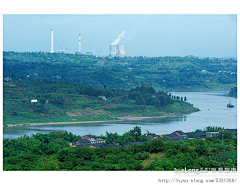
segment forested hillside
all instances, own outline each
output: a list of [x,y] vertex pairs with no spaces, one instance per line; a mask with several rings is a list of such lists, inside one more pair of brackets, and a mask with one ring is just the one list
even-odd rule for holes
[[60,83],[71,83],[103,88],[104,84],[108,88],[115,88],[128,90],[135,87],[145,85],[153,87],[157,90],[164,91],[196,91],[219,90],[229,90],[237,84],[237,61],[233,59],[229,59],[186,57],[137,57],[127,57],[123,58],[117,57],[112,58],[108,57],[102,57],[87,55],[64,54],[60,53],[27,52],[23,53],[11,52],[4,52],[3,55],[4,78],[14,81],[21,79],[22,82],[27,81],[33,84],[38,80],[54,80]]
[[41,81],[37,79],[33,84],[23,80],[16,82],[12,81],[8,82],[4,82],[4,92],[3,111],[4,125],[12,124],[27,123],[65,122],[90,121],[96,121],[115,120],[119,117],[132,116],[160,116],[169,114],[190,113],[200,110],[185,102],[187,98],[174,95],[161,91],[156,91],[151,87],[143,86],[130,89],[132,90],[127,91],[119,89],[97,88],[87,86],[83,86],[79,84],[59,83],[55,81],[45,80]]

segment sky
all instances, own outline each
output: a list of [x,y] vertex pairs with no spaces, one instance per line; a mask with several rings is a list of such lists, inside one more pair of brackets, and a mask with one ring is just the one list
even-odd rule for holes
[[119,42],[125,44],[125,52],[126,56],[146,56],[150,57],[161,56],[183,56],[192,55],[200,57],[237,57],[237,14],[141,14],[49,14],[3,14],[3,51],[28,52],[50,52],[50,30],[54,28],[54,52],[68,48],[68,53],[75,53],[78,49],[78,37],[80,33],[82,37],[82,53],[92,52],[96,55],[103,56],[109,56],[109,45],[124,31],[124,38]]

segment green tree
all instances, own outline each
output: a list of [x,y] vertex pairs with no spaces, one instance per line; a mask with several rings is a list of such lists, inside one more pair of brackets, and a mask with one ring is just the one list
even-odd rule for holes
[[204,140],[199,139],[196,145],[196,149],[195,150],[198,154],[199,155],[206,155],[208,152],[208,147],[206,143],[207,142],[202,141]]
[[221,140],[224,139],[236,139],[237,135],[236,137],[236,133],[226,130],[221,130],[215,137]]
[[65,101],[64,96],[63,96],[59,94],[51,94],[49,101],[51,103],[57,106],[62,107],[64,106]]
[[135,128],[134,126],[134,129],[129,131],[131,136],[133,136],[136,140],[137,142],[138,140],[138,138],[142,135],[141,131],[141,127],[136,126]]

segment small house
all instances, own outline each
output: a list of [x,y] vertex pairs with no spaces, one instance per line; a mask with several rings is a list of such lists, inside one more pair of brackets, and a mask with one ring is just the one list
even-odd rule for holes
[[220,132],[206,132],[206,137],[213,137],[213,135],[215,135],[219,133]]
[[207,135],[206,131],[201,131],[203,132],[189,132],[185,133],[188,138],[191,139],[199,138],[205,140],[205,139],[207,136]]
[[156,133],[150,133],[146,136],[151,137],[151,139],[160,139],[161,137],[160,136],[155,134]]
[[177,136],[181,136],[186,134],[180,130],[178,130],[174,132],[171,134],[176,134]]
[[84,135],[86,136],[82,136],[81,139],[86,139],[90,141],[95,141],[94,137],[91,135]]
[[75,148],[76,146],[77,148],[77,144],[73,142],[70,142],[69,144],[70,146]]
[[84,146],[88,144],[92,144],[91,143],[89,140],[85,139],[80,139],[76,140],[71,143],[68,144],[72,147],[83,146]]
[[185,134],[180,136],[179,136],[176,134],[166,134],[164,135],[170,139],[178,139],[183,140],[187,137],[186,136]]
[[102,137],[101,136],[97,136],[93,138],[96,140],[102,140]]
[[74,141],[76,143],[90,143],[90,141],[86,139],[79,139]]
[[92,144],[87,147],[91,148],[99,148],[103,145],[101,144]]
[[30,103],[37,103],[39,101],[35,99],[34,99],[30,101],[32,102]]

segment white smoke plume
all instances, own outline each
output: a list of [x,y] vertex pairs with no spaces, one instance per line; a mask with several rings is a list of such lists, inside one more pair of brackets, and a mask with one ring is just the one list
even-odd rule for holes
[[121,33],[122,34],[119,34],[117,39],[114,39],[116,40],[112,43],[111,44],[111,45],[115,45],[119,44],[120,41],[124,38],[125,38],[125,33],[126,33],[124,29]]
[[126,34],[126,39],[124,40],[129,41],[133,40],[134,35],[135,37],[135,32],[136,28],[134,27],[132,27],[131,32],[128,32],[127,36]]

